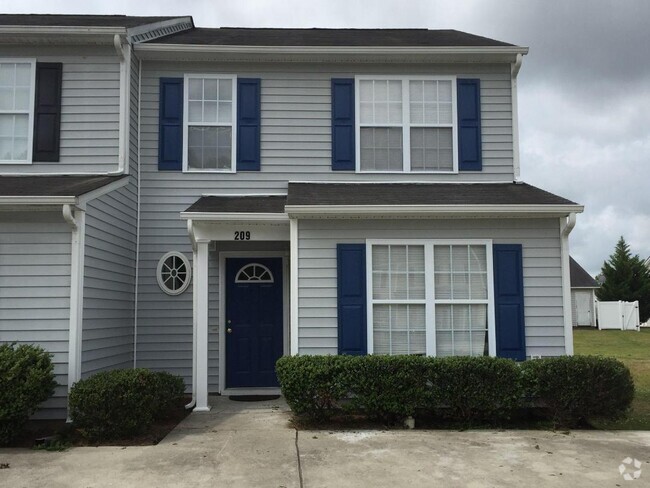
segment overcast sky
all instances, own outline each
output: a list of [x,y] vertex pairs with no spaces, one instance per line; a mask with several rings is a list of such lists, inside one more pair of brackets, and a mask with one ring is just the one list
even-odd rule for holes
[[68,0],[50,1],[24,0],[13,2],[2,0],[1,10],[7,13],[76,13],[150,15],[193,15],[196,26],[297,27],[391,27],[452,28],[530,47],[519,76],[519,112],[522,179],[587,206],[571,236],[571,253],[591,274],[596,274],[612,250],[619,236],[623,234],[634,252],[644,257],[650,256],[650,0],[504,0],[494,1],[460,0],[441,1],[277,0],[270,1],[158,0],[145,3],[131,0]]

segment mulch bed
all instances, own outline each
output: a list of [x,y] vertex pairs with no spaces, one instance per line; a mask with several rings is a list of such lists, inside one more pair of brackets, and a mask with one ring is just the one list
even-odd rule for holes
[[67,423],[63,420],[29,420],[22,434],[6,447],[35,448],[52,443],[67,447],[90,446],[137,446],[156,445],[184,419],[188,416],[191,410],[186,410],[183,405],[178,407],[168,419],[152,425],[148,432],[140,436],[124,439],[117,439],[100,442],[91,442],[87,439],[71,424]]

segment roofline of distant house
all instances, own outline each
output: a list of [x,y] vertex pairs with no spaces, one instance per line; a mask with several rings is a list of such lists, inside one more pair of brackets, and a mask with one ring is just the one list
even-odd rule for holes
[[2,25],[0,28],[0,34],[7,34],[62,35],[102,35],[127,34],[127,28],[119,26],[40,26],[36,25],[32,26],[18,25]]
[[234,54],[304,54],[312,55],[323,54],[353,54],[357,55],[372,54],[493,54],[509,55],[526,54],[530,51],[527,47],[513,46],[283,46],[215,45],[179,44],[163,43],[141,43],[134,48],[138,51],[147,52],[173,52],[182,53],[186,52],[199,53]]

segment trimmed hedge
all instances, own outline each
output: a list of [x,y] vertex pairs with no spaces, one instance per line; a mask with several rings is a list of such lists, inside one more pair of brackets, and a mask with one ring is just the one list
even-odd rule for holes
[[74,424],[84,436],[92,440],[103,440],[132,437],[145,433],[153,423],[169,417],[182,403],[185,387],[182,379],[165,372],[155,372],[142,368],[136,369],[113,370],[98,373],[87,379],[81,380],[74,385],[70,392],[69,399],[70,416]]
[[585,356],[550,358],[520,364],[508,359],[488,357],[460,357],[438,358],[415,356],[295,356],[280,358],[275,366],[283,394],[295,414],[320,421],[341,413],[361,414],[391,423],[422,412],[443,419],[469,424],[476,422],[502,423],[510,419],[516,411],[534,406],[542,406],[547,418],[562,426],[572,426],[589,419],[614,419],[624,415],[632,401],[634,388],[629,370],[617,359]]
[[22,430],[30,416],[36,412],[40,404],[49,398],[53,394],[56,384],[51,355],[40,347],[32,345],[25,345],[1,344],[0,349],[0,445],[5,445],[12,441]]
[[486,357],[449,357],[445,358],[426,358],[429,373],[427,379],[431,386],[431,401],[424,408],[432,409],[441,417],[468,423],[475,421],[499,422],[510,419],[514,411],[521,407],[523,391],[519,367],[514,361],[502,358]]
[[544,359],[522,363],[522,372],[528,395],[532,398],[538,399],[548,410],[551,418],[556,425],[574,426],[593,419],[608,420],[616,420],[624,417],[634,397],[634,383],[629,369],[615,358],[592,356],[575,356]]

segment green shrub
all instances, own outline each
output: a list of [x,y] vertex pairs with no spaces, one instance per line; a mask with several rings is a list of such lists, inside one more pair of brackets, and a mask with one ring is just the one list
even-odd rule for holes
[[303,415],[318,420],[325,420],[341,407],[341,400],[347,395],[348,385],[344,383],[344,365],[351,358],[347,356],[287,356],[279,359],[276,364],[276,371],[283,394],[288,404],[296,415]]
[[431,397],[427,407],[447,419],[468,423],[479,420],[492,422],[507,420],[515,410],[521,407],[523,394],[519,367],[514,361],[502,358],[486,357],[448,357],[429,360],[427,378],[431,388]]
[[630,371],[624,364],[614,358],[591,356],[568,356],[524,362],[521,367],[527,395],[533,399],[539,401],[549,412],[550,418],[559,426],[572,427],[593,419],[615,420],[624,416],[631,404],[634,394],[634,385]]
[[348,358],[345,365],[345,377],[341,383],[346,384],[350,398],[348,407],[351,411],[364,413],[371,417],[392,423],[409,416],[413,416],[417,409],[425,407],[428,391],[426,374],[429,361],[425,357],[400,355],[402,356],[357,356]]
[[295,356],[280,358],[276,368],[283,394],[295,414],[319,420],[344,411],[392,422],[421,412],[462,423],[508,421],[516,410],[540,404],[556,424],[571,426],[588,419],[613,420],[625,414],[633,398],[633,384],[629,370],[616,359],[593,357],[564,357],[530,361],[520,364],[508,359],[489,357],[461,357],[439,358],[415,356]]
[[36,412],[38,406],[53,394],[56,384],[54,377],[51,355],[40,347],[31,345],[25,345],[1,344],[0,349],[0,446],[8,443],[22,430],[30,415]]
[[88,438],[94,440],[102,440],[131,437],[145,433],[154,422],[161,420],[170,415],[182,402],[184,388],[183,379],[164,372],[155,372],[145,369],[129,369],[100,372],[87,379],[77,382],[70,391],[69,400],[69,414],[75,426]]

